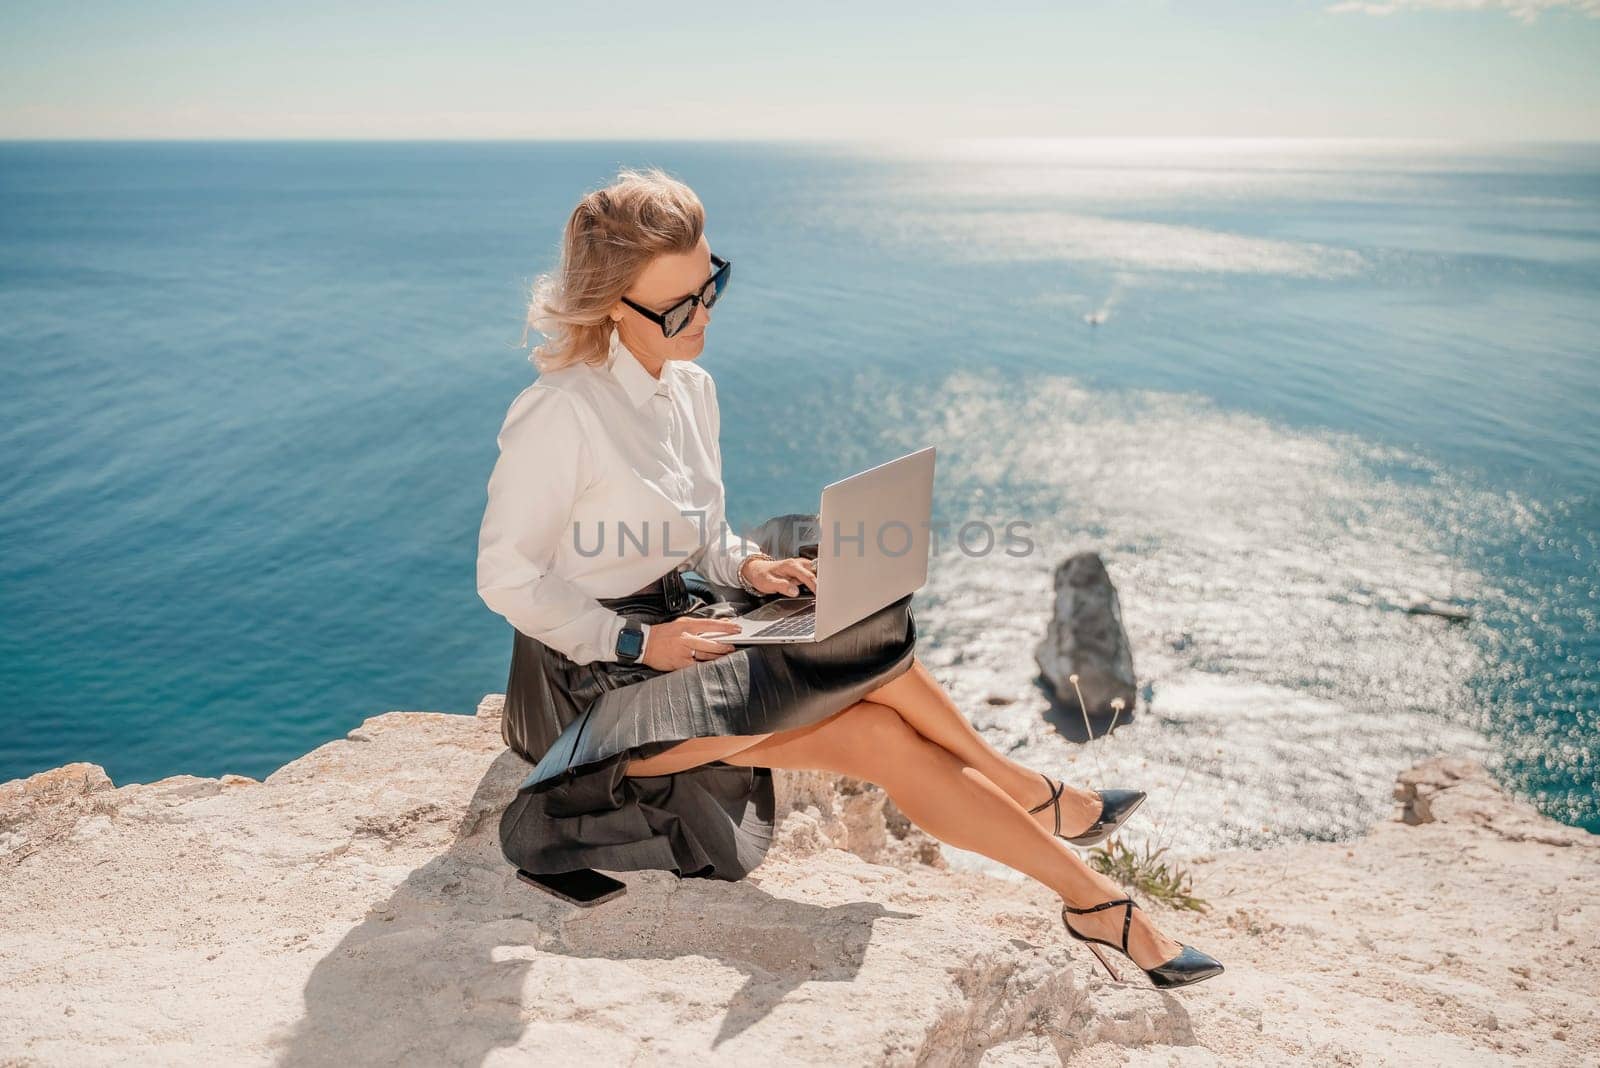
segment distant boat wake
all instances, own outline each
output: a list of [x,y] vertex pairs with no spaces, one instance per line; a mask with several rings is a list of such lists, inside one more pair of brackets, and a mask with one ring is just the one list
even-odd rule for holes
[[1125,288],[1123,282],[1120,278],[1102,305],[1099,309],[1084,314],[1082,318],[1085,323],[1093,328],[1106,323],[1109,319],[1113,309],[1119,300]]

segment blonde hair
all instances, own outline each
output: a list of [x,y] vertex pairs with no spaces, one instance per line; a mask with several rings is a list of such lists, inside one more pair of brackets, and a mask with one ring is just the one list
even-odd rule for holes
[[613,324],[608,313],[654,257],[663,253],[687,253],[697,246],[704,228],[704,208],[696,194],[685,184],[658,168],[639,170],[623,167],[609,186],[586,193],[567,220],[557,270],[538,276],[532,288],[523,343],[530,328],[546,338],[528,356],[541,372],[582,363],[601,366],[607,358]]

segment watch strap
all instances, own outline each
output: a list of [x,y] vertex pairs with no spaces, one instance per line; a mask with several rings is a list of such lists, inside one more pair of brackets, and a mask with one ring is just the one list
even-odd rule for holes
[[[639,621],[624,616],[624,622],[617,635],[615,651],[617,660],[626,663],[635,663],[643,657],[644,627]],[[626,646],[636,648],[637,652],[630,655],[626,650]]]

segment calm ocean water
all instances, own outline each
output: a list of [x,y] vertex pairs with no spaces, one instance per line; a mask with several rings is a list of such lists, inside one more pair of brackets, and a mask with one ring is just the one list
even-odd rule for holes
[[[512,635],[474,594],[474,545],[499,419],[534,372],[519,344],[525,287],[548,265],[572,202],[624,164],[661,164],[691,183],[708,205],[712,246],[736,265],[701,360],[719,381],[731,516],[740,523],[815,507],[820,484],[929,442],[939,445],[938,512],[947,521],[1030,522],[1036,553],[1022,559],[944,544],[917,604],[926,657],[990,736],[1054,773],[1154,791],[1145,832],[1182,850],[1352,835],[1387,812],[1387,784],[1411,759],[1446,749],[1481,754],[1509,786],[1558,818],[1600,831],[1600,146],[1136,142],[955,145],[880,152],[833,146],[701,144],[0,144],[0,487],[0,781],[79,759],[103,764],[119,785],[178,773],[263,775],[391,709],[466,712],[504,686]],[[1031,654],[1049,614],[1051,567],[1082,547],[1100,550],[1119,586],[1143,689],[1137,721],[1089,748],[1069,744],[1045,718]],[[1454,598],[1475,613],[1465,627],[1403,612],[1414,597]]]

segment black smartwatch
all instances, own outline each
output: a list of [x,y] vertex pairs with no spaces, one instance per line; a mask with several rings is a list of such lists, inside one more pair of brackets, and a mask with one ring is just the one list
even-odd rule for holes
[[643,628],[639,622],[630,618],[625,618],[624,626],[617,636],[615,649],[618,660],[625,663],[634,663],[638,661],[643,651],[645,634]]

